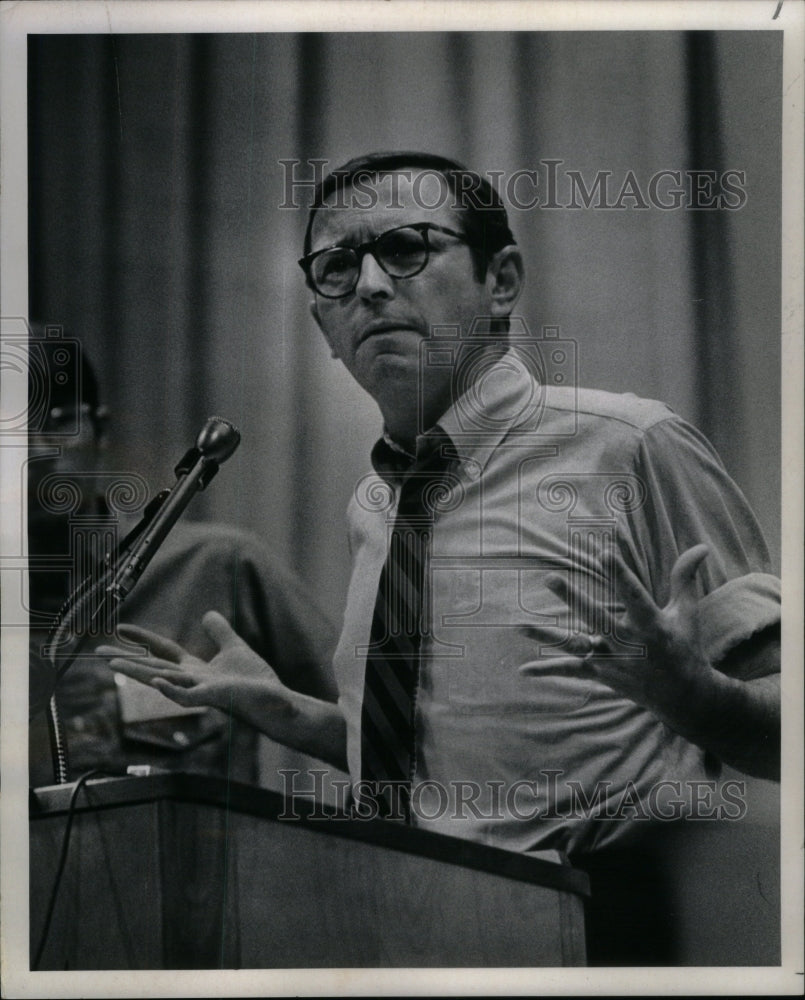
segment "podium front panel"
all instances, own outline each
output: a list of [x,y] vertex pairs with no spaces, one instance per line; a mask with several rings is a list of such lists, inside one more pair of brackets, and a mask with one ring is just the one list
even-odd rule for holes
[[[289,817],[282,798],[273,793],[189,775],[89,782],[74,819],[70,848],[40,969],[80,969],[396,967],[520,967],[584,965],[584,876],[567,865],[556,852],[527,857],[382,821],[364,822],[332,818]],[[35,955],[56,870],[71,785],[33,792],[31,831],[31,955]]]

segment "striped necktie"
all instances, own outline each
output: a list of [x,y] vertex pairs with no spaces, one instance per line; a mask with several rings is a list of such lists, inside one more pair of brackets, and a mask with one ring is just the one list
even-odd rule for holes
[[361,799],[374,802],[381,817],[409,820],[411,785],[415,763],[414,712],[419,675],[421,642],[429,627],[425,571],[435,512],[447,486],[445,479],[447,467],[453,453],[448,436],[440,435],[428,455],[413,465],[403,480],[396,517],[386,560],[380,577],[367,655],[361,723]]

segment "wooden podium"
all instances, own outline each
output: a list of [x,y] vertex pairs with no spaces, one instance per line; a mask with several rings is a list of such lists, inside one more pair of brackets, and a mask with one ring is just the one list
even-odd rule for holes
[[[195,775],[174,773],[151,776],[91,780],[79,791],[68,857],[39,970],[104,969],[571,966],[585,964],[583,897],[589,893],[588,877],[565,863],[558,851],[526,856],[385,821],[332,818],[308,800],[287,800],[274,792]],[[36,954],[57,869],[72,784],[31,790],[30,812],[31,956]]]

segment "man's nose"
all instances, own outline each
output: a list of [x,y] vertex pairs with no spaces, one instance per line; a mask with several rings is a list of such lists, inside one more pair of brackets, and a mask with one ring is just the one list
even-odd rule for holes
[[395,293],[394,279],[385,272],[371,253],[366,253],[363,257],[355,290],[356,294],[363,299],[370,300],[381,298],[392,298]]

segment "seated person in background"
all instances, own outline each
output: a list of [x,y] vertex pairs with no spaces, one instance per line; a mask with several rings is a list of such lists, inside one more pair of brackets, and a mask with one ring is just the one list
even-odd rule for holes
[[[199,624],[201,610],[219,608],[238,634],[285,675],[286,684],[301,691],[331,701],[336,693],[327,671],[337,633],[308,595],[300,580],[278,563],[254,536],[222,524],[178,522],[124,604],[126,620],[151,625],[206,659],[217,647]],[[37,339],[32,339],[32,379],[48,377],[49,411],[29,440],[28,487],[29,599],[32,659],[34,666],[54,617],[89,565],[81,548],[91,543],[90,536],[106,538],[115,526],[120,540],[136,521],[109,508],[115,497],[114,482],[125,487],[127,474],[104,473],[102,465],[107,414],[99,402],[97,380],[85,358],[55,378],[51,352],[37,351]],[[71,777],[93,768],[122,775],[130,764],[148,764],[171,770],[191,770],[253,783],[258,781],[258,739],[255,729],[214,709],[182,709],[151,688],[109,671],[107,660],[92,654],[93,639],[56,685],[56,699],[65,732]],[[45,716],[49,685],[38,694],[35,671],[32,675],[29,775],[32,786],[54,783]],[[73,509],[66,511],[62,502],[72,484]]]

